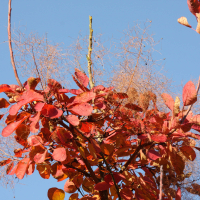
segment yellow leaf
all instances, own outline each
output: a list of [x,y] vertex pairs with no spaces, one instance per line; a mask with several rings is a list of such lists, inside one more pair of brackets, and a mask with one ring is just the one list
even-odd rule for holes
[[187,27],[192,28],[191,24],[190,26],[189,24],[186,17],[180,17],[177,21],[181,24]]
[[78,200],[78,193],[74,193],[76,194],[72,194],[69,198],[69,200]]

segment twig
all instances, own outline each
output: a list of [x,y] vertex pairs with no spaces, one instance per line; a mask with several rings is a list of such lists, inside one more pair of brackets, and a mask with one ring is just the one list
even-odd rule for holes
[[159,200],[162,200],[162,189],[163,183],[162,185],[163,179],[163,165],[161,165],[160,170],[160,187]]
[[9,47],[11,62],[13,69],[15,77],[20,87],[23,88],[22,82],[21,84],[19,77],[18,76],[18,75],[14,59],[12,46],[11,37],[11,9],[12,11],[11,6],[11,0],[9,0],[8,7],[8,30],[7,28],[8,32],[8,39]]
[[[87,168],[90,173],[91,177],[92,177],[96,184],[100,182],[100,181],[96,176],[90,164],[86,158],[84,158],[81,154],[82,159],[85,164]],[[59,121],[59,124],[63,126],[63,127],[68,129],[69,131],[69,127],[64,123],[65,122]],[[76,143],[77,147],[82,147],[82,145],[76,140],[73,141]],[[74,138],[78,137],[71,131],[72,134]]]
[[109,166],[105,158],[103,153],[102,152],[100,153],[103,159],[105,164],[106,164],[106,167],[110,174],[114,183],[116,190],[119,200],[121,200],[121,197],[119,191],[118,185],[117,185],[113,175],[112,171]]
[[71,165],[65,164],[64,165],[65,167],[74,169],[83,174],[87,177],[91,177],[90,174],[85,171],[82,170]]
[[91,58],[92,50],[92,40],[93,36],[92,21],[92,16],[89,16],[89,32],[90,30],[89,37],[89,42],[88,53],[87,57],[88,63],[88,68],[89,78],[90,88],[91,90],[94,86],[94,84],[92,74],[92,68],[91,70],[92,62]]
[[129,159],[124,165],[120,171],[120,173],[121,173],[126,170],[128,166],[139,152],[139,151],[145,147],[153,144],[155,142],[148,142],[150,143],[146,143],[142,145],[138,146],[134,153],[133,153]]

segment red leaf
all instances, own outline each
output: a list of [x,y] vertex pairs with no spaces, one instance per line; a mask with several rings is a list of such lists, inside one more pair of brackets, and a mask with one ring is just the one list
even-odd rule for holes
[[74,193],[77,189],[77,188],[73,182],[71,181],[69,180],[71,179],[68,179],[65,184],[64,187],[64,191],[68,193]]
[[34,160],[36,163],[40,163],[44,162],[44,161],[46,157],[47,151],[43,152],[45,153],[38,153],[34,156]]
[[24,105],[25,105],[33,101],[44,101],[43,95],[40,94],[32,90],[30,90],[28,91],[23,93],[23,94],[19,100],[21,100],[14,105],[12,106],[11,107],[9,111],[9,114],[12,115],[16,115],[21,107]]
[[2,98],[0,98],[0,108],[6,108],[10,105],[7,101],[6,99]]
[[192,161],[196,158],[196,154],[192,147],[188,146],[184,146],[180,147],[180,149],[185,156],[190,160]]
[[85,116],[88,116],[92,114],[93,108],[90,104],[86,103],[80,103],[82,104],[78,104],[74,106],[72,106],[69,108],[67,109],[74,114]]
[[143,109],[136,105],[131,103],[129,103],[124,106],[130,109],[142,112],[143,110]]
[[112,186],[110,185],[104,181],[103,182],[97,183],[94,187],[95,190],[102,191],[103,191],[108,189]]
[[0,161],[0,167],[8,164],[12,161],[9,157],[9,159]]
[[176,195],[176,199],[174,200],[181,200],[181,189],[179,188],[178,187]]
[[157,151],[153,150],[149,150],[147,154],[147,155],[151,160],[155,160],[162,157]]
[[45,104],[43,108],[42,109],[41,114],[42,114],[46,117],[48,117],[52,119],[57,118],[59,118],[63,113],[63,111],[58,109],[52,105],[48,104]]
[[166,135],[160,134],[156,135],[151,135],[151,139],[156,142],[166,142],[167,138]]
[[10,86],[6,84],[2,84],[1,86],[0,84],[0,93],[3,92],[5,92],[12,91]]
[[91,138],[90,140],[93,146],[97,153],[100,153],[101,151],[101,149],[99,145],[96,141],[96,140]]
[[47,82],[48,85],[51,90],[57,90],[62,89],[62,87],[60,83],[53,79],[48,79]]
[[89,79],[86,74],[85,74],[79,70],[80,69],[75,68],[75,75],[79,82],[86,87],[87,87],[88,83],[89,83]]
[[133,194],[131,190],[127,188],[123,188],[120,192],[120,196],[125,200],[132,200]]
[[161,95],[164,101],[166,106],[172,111],[173,111],[174,103],[175,103],[173,99],[169,94],[164,93]]
[[40,112],[39,112],[33,117],[29,118],[30,121],[32,121],[30,125],[30,131],[33,133],[37,133],[39,129],[39,123],[38,122],[40,118]]
[[35,110],[39,112],[40,111],[41,111],[45,104],[46,103],[39,102],[35,105],[34,109],[35,107]]
[[183,102],[184,106],[187,106],[192,104],[196,102],[197,100],[197,93],[195,87],[195,86],[192,81],[188,81],[190,82],[187,82],[183,89],[183,95],[182,93]]
[[13,133],[23,121],[29,117],[29,116],[30,115],[26,116],[22,119],[16,122],[11,123],[4,128],[2,132],[2,136],[5,137],[7,137]]
[[200,13],[200,4],[199,0],[187,0],[188,7],[191,13],[196,16],[196,13]]
[[62,162],[62,161],[66,160],[67,156],[66,153],[66,149],[62,147],[60,147],[55,149],[54,150],[52,156],[54,160]]
[[30,160],[30,158],[25,158],[19,162],[17,166],[16,172],[15,173],[17,177],[17,178],[22,179],[23,179],[24,176],[28,167]]
[[[120,182],[122,179],[126,179],[125,178],[122,174],[116,172],[112,172],[116,183]],[[112,186],[113,184],[114,186],[114,182],[113,182],[111,174],[109,174],[104,177],[105,182]]]
[[77,116],[73,115],[69,115],[65,117],[69,123],[73,125],[74,126],[78,126],[79,124],[79,118]]
[[76,98],[73,98],[73,101],[66,106],[69,107],[75,104],[84,103],[85,103],[95,98],[96,94],[92,92],[88,91],[89,92],[84,92],[74,97]]
[[39,136],[37,136],[33,135],[29,137],[27,141],[30,146],[37,146],[43,144],[42,138]]

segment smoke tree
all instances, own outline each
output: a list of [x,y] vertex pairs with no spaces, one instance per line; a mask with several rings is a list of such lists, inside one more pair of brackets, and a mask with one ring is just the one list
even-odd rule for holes
[[[14,175],[21,180],[26,175],[31,175],[37,170],[42,178],[47,179],[52,176],[59,181],[65,181],[64,188],[49,188],[48,193],[49,200],[64,200],[65,192],[71,194],[69,200],[106,200],[111,199],[128,200],[135,199],[142,200],[157,199],[170,200],[174,198],[177,200],[181,199],[181,183],[192,174],[185,174],[184,171],[187,160],[194,161],[196,157],[195,149],[199,151],[200,147],[196,146],[196,141],[200,140],[200,115],[192,113],[191,108],[196,101],[200,83],[196,87],[192,81],[187,82],[182,91],[182,98],[176,97],[175,101],[167,92],[162,94],[163,102],[170,112],[161,112],[157,107],[157,95],[150,90],[141,95],[139,103],[134,103],[127,100],[130,95],[125,92],[116,92],[113,87],[95,86],[91,70],[92,64],[91,56],[92,50],[92,37],[93,31],[91,25],[92,18],[90,16],[90,40],[87,59],[89,77],[77,68],[72,76],[77,88],[73,89],[66,88],[54,79],[48,79],[45,87],[37,87],[41,82],[40,78],[30,77],[23,85],[19,80],[13,60],[13,67],[19,85],[10,85],[4,84],[0,85],[0,92],[4,92],[9,99],[0,98],[0,108],[8,108],[9,112],[0,115],[1,120],[5,120],[6,126],[2,131],[2,137],[12,136],[22,147],[14,150],[14,155],[0,162],[0,166],[4,166],[8,175]],[[190,11],[198,18],[199,1],[188,1]],[[187,190],[192,193],[199,190],[199,184],[193,184],[193,188]],[[12,60],[12,47],[10,34],[10,51]],[[183,24],[182,18],[179,22]]]

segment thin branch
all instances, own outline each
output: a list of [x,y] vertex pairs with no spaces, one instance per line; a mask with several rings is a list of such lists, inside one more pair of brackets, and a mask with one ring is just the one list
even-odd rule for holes
[[162,193],[163,179],[163,165],[161,165],[160,170],[160,187],[159,200],[162,200]]
[[92,40],[93,36],[92,21],[92,16],[89,16],[89,32],[90,30],[89,37],[89,42],[88,53],[87,57],[88,63],[88,68],[89,78],[90,88],[91,90],[94,86],[94,84],[92,74],[92,68],[91,70],[92,66],[92,62],[91,58],[92,50]]
[[65,167],[74,169],[83,174],[87,177],[91,177],[90,174],[85,171],[82,170],[71,165],[65,164],[64,165]]
[[9,47],[11,62],[13,69],[15,77],[20,87],[23,88],[23,86],[21,82],[20,81],[17,71],[14,59],[12,46],[11,37],[11,9],[12,11],[11,6],[11,0],[9,0],[8,7],[8,30],[7,28],[8,32],[8,39]]
[[121,173],[126,170],[128,166],[137,155],[141,149],[142,149],[147,146],[151,145],[155,142],[148,142],[150,143],[146,143],[142,145],[138,146],[134,153],[133,153],[129,159],[124,165],[120,171],[120,173]]
[[118,185],[117,185],[113,175],[112,171],[109,166],[105,158],[103,153],[102,152],[100,153],[103,159],[105,164],[106,164],[106,167],[110,174],[114,183],[116,190],[119,200],[121,200],[121,198],[119,190]]
[[[92,177],[96,184],[100,182],[100,181],[96,176],[90,164],[86,158],[84,158],[81,154],[82,159],[85,164],[87,168],[90,173],[91,177]],[[69,127],[64,123],[65,122],[59,121],[59,124],[63,126],[63,127],[68,129],[69,131]],[[77,146],[78,147],[82,147],[82,145],[76,140],[74,140]],[[74,138],[77,138],[77,136],[70,130]]]

